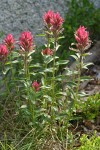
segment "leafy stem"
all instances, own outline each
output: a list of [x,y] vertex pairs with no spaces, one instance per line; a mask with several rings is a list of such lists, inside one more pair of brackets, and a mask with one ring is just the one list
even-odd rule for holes
[[79,55],[80,55],[79,57],[79,61],[78,74],[78,80],[76,92],[76,95],[78,95],[80,85],[81,79],[82,67],[83,62],[83,58],[82,54],[83,55],[81,51]]
[[8,84],[6,79],[5,68],[5,63],[3,61],[2,66],[2,74],[4,81],[5,86],[6,86],[7,91],[8,95],[10,92]]

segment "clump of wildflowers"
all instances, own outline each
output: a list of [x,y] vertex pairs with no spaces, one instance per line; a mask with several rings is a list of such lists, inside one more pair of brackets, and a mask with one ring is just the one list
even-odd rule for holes
[[87,29],[83,26],[80,26],[76,32],[75,33],[75,38],[77,42],[78,42],[76,46],[77,46],[77,48],[81,50],[85,50],[85,49],[89,48],[91,41],[89,39],[89,32],[85,30]]
[[47,48],[42,51],[43,55],[53,55],[53,51],[49,48]]
[[14,47],[15,41],[15,39],[12,34],[8,34],[6,38],[4,39],[4,43],[5,43],[10,52],[14,50],[15,46]]
[[32,86],[35,90],[37,93],[40,89],[40,85],[41,87],[40,83],[39,83],[36,81],[35,80],[32,84]]
[[31,32],[29,31],[26,31],[22,32],[22,33],[19,39],[19,43],[22,50],[26,52],[29,52],[33,50],[33,37]]
[[1,44],[0,47],[0,60],[5,60],[6,59],[8,54],[8,50],[6,46],[7,45]]

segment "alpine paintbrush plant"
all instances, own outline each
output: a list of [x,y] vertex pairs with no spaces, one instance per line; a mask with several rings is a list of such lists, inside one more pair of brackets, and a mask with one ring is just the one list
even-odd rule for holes
[[29,63],[28,56],[30,52],[34,50],[34,41],[32,33],[29,31],[26,31],[22,32],[19,39],[19,43],[21,50],[22,55],[24,59],[24,63],[25,77],[28,78],[29,78]]
[[73,43],[71,44],[76,46],[76,49],[72,48],[71,49],[71,50],[76,51],[76,57],[74,54],[74,58],[76,59],[77,66],[76,64],[76,69],[78,72],[77,79],[76,79],[77,81],[76,94],[76,98],[78,101],[78,96],[81,80],[82,70],[85,69],[87,69],[87,66],[91,65],[93,63],[88,63],[84,64],[84,60],[86,56],[90,55],[91,54],[86,52],[86,51],[91,45],[91,41],[89,37],[89,33],[84,26],[80,26],[76,31],[74,35],[75,36],[75,40],[78,42],[74,44]]
[[[65,122],[62,121],[62,114],[65,113],[66,115],[67,109],[66,111],[65,104],[67,107],[67,100],[66,102],[62,100],[65,93],[62,90],[62,83],[66,77],[65,75],[59,74],[58,75],[59,66],[63,65],[62,66],[67,64],[68,62],[67,60],[63,60],[61,61],[57,55],[57,51],[60,45],[58,43],[60,35],[63,29],[62,27],[64,20],[57,11],[57,13],[56,13],[53,11],[49,10],[48,12],[44,14],[43,21],[44,19],[45,30],[47,41],[47,45],[46,49],[42,51],[43,56],[44,60],[44,71],[42,79],[42,84],[41,89],[43,92],[43,96],[42,107],[44,108],[45,112],[43,113],[45,118],[45,120],[47,119],[49,122],[49,126],[51,126],[53,128],[57,121],[59,125],[62,124],[67,124],[67,118]],[[47,121],[42,121],[45,123]],[[62,129],[66,130],[65,128]]]

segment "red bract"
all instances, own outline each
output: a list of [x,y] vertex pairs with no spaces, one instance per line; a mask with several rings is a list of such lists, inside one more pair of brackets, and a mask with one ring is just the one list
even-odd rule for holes
[[33,50],[33,37],[31,32],[29,31],[24,31],[23,33],[22,31],[21,37],[20,35],[19,41],[21,49],[28,52],[32,50]]
[[49,48],[46,48],[46,49],[42,51],[43,55],[53,55],[53,51]]
[[5,37],[4,42],[9,50],[11,51],[15,48],[14,43],[15,45],[15,40],[12,34],[8,34],[6,38]]
[[52,31],[55,31],[60,30],[64,21],[64,20],[57,11],[57,13],[53,13],[55,12],[50,10],[46,13],[45,12],[43,19],[44,17],[44,22],[48,28]]
[[61,29],[62,25],[64,21],[64,20],[60,15],[58,12],[56,13],[54,13],[53,17],[51,19],[51,23],[52,27],[51,28],[53,31]]
[[40,90],[40,83],[39,83],[36,81],[35,80],[32,84],[32,86],[35,90],[36,92]]
[[89,43],[89,32],[87,32],[85,27],[83,25],[81,28],[81,25],[75,33],[75,38],[78,43],[79,48],[80,47],[84,47],[85,48]]
[[54,14],[55,13],[51,10],[48,11],[48,12],[44,14],[43,18],[46,25],[50,25],[51,24],[51,20]]
[[6,46],[6,45],[1,44],[0,47],[0,60],[6,59],[6,58],[8,54],[8,50]]

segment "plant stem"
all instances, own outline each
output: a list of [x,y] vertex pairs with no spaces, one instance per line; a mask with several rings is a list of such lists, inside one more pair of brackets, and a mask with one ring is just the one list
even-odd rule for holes
[[54,120],[54,111],[53,107],[55,106],[55,62],[56,64],[55,59],[57,48],[57,38],[58,37],[54,36],[54,48],[53,61],[53,69],[52,82],[52,103],[51,107],[52,115],[52,121],[53,119],[52,123]]
[[27,58],[28,54],[29,53],[25,52],[24,63],[24,65],[25,69],[24,67],[25,71],[25,77],[27,81],[28,71],[28,67]]
[[2,63],[2,74],[4,81],[7,91],[8,95],[10,92],[9,87],[7,82],[5,74],[4,75],[5,69],[5,63]]
[[11,72],[11,79],[14,80],[14,75],[12,62],[12,52],[10,56],[10,60]]
[[54,91],[55,87],[55,59],[57,47],[57,38],[55,36],[55,38],[54,41],[55,39],[54,44],[54,48],[53,61],[53,83],[52,81],[53,89],[52,87],[53,91],[53,95],[55,95],[55,89]]
[[78,71],[78,80],[76,92],[76,99],[78,99],[78,94],[81,81],[81,77],[82,67],[83,58],[83,54],[84,53],[80,52],[79,64]]
[[47,46],[49,49],[50,41],[50,36],[51,35],[47,34]]

